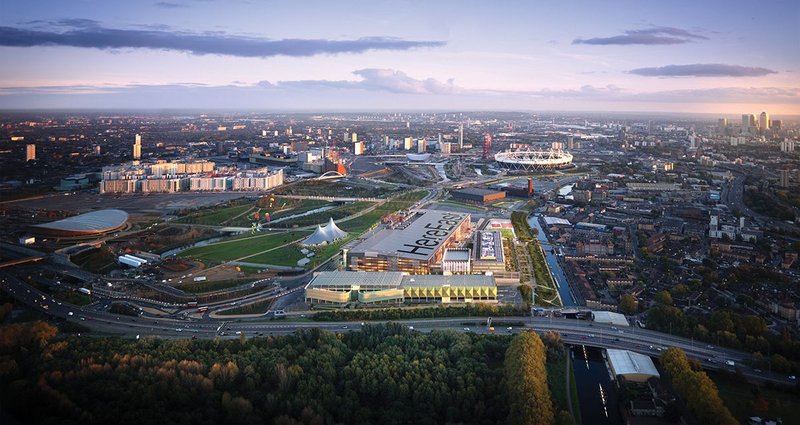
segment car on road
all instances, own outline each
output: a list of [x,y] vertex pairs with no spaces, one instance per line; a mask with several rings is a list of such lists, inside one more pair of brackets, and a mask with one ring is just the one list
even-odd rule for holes
[[470,331],[470,328],[468,327],[466,327],[462,329],[465,331],[468,332]]
[[408,329],[410,330],[414,330],[414,326],[409,326]]
[[513,331],[513,327],[509,327],[511,326],[507,327],[507,330],[511,331],[512,329]]
[[236,331],[235,333],[236,335],[240,335],[243,333],[240,331]]
[[788,379],[793,380],[793,381],[797,379],[795,375],[790,375],[788,378]]
[[342,329],[348,329],[348,327],[349,326],[346,325],[342,326]]
[[73,316],[74,314],[74,313],[70,311],[69,313],[68,311],[68,316]]
[[175,331],[178,332],[182,332],[183,329],[179,328],[176,328]]

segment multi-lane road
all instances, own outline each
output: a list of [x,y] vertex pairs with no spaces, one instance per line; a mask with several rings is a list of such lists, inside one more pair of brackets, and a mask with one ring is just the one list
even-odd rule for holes
[[[492,333],[511,334],[526,330],[541,332],[550,330],[558,332],[566,343],[579,344],[596,347],[625,349],[656,357],[667,347],[678,347],[686,352],[687,356],[700,362],[707,369],[735,371],[737,369],[747,378],[792,385],[796,382],[791,377],[753,369],[748,366],[749,354],[654,331],[637,328],[619,327],[580,320],[546,317],[515,317],[499,318],[495,321],[524,323],[523,327],[516,326],[511,328],[499,325],[495,331],[486,327],[486,318],[466,318],[428,319],[405,320],[398,322],[416,331],[449,330],[459,332]],[[179,319],[158,317],[116,315],[108,312],[77,307],[57,300],[39,291],[4,271],[0,270],[0,287],[20,302],[54,317],[83,325],[97,333],[132,337],[156,336],[168,338],[236,338],[243,334],[247,337],[288,334],[305,329],[314,328],[337,332],[357,331],[365,325],[383,322],[317,322],[282,320],[265,320],[235,321],[208,317]],[[730,366],[727,362],[733,362],[735,366]]]

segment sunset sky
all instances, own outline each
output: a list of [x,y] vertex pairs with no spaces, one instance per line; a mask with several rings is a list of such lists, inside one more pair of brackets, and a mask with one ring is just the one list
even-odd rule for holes
[[540,110],[677,111],[684,112],[800,114],[800,1],[574,1],[552,2],[514,1],[243,1],[185,0],[155,1],[37,1],[3,0],[0,27],[0,108],[171,108],[305,110]]

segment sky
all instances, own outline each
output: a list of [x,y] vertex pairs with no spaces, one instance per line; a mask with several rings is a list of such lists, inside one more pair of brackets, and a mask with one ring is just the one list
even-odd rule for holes
[[117,1],[76,0],[70,1],[2,0],[0,30],[0,109],[155,109],[361,111],[442,110],[587,111],[642,111],[740,114],[767,111],[773,115],[800,115],[800,1],[773,1],[595,1],[293,1],[219,0]]

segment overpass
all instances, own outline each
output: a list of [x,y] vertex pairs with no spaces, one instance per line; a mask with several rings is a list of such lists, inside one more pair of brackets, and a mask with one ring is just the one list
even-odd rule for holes
[[[57,301],[0,269],[0,288],[18,300],[34,309],[57,318],[80,324],[102,334],[130,336],[136,335],[175,338],[195,337],[199,338],[236,337],[235,332],[239,331],[248,336],[283,335],[306,329],[319,329],[337,332],[358,330],[367,323],[359,321],[343,322],[315,322],[283,320],[274,322],[240,321],[232,323],[230,318],[218,319],[211,317],[178,319],[174,318],[117,315],[101,311],[95,311]],[[533,330],[538,332],[557,331],[565,343],[602,348],[613,348],[624,349],[655,357],[668,347],[678,347],[685,351],[688,357],[697,361],[706,369],[717,370],[740,371],[746,378],[785,385],[795,385],[796,381],[785,375],[756,370],[746,364],[752,356],[748,353],[733,350],[651,330],[634,328],[619,328],[609,325],[572,319],[533,317],[497,317],[494,322],[522,322],[525,326],[506,329],[499,327],[494,333],[511,335],[526,330]],[[419,331],[448,330],[457,332],[492,333],[485,325],[487,317],[464,317],[463,318],[421,319],[394,321]],[[735,367],[727,366],[726,361],[735,361]],[[381,320],[368,322],[373,324],[390,322]]]

